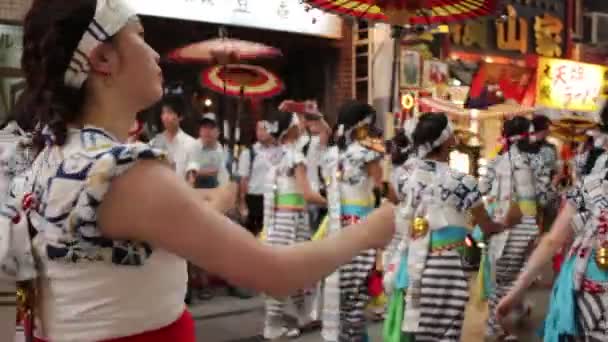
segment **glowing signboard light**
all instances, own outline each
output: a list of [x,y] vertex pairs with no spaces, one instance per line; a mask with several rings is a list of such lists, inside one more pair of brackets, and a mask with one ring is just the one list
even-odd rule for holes
[[402,107],[407,110],[411,110],[415,105],[415,100],[414,96],[410,93],[409,93],[402,95],[401,100]]
[[604,82],[604,75],[608,70],[605,66],[596,65],[576,62],[568,60],[545,58],[540,58],[538,66],[537,106],[576,111],[592,112],[598,110],[598,100],[601,96],[602,89]]

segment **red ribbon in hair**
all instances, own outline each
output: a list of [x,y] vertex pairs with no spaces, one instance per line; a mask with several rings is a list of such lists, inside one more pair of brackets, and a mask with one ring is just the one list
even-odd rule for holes
[[136,127],[128,132],[128,136],[131,137],[136,137],[140,135],[144,128],[144,124],[142,121],[138,120],[136,120]]

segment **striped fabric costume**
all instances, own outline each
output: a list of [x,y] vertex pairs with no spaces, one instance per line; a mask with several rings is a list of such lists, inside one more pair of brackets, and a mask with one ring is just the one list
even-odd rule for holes
[[[341,151],[336,147],[329,149],[323,158],[324,174],[328,180],[329,224],[329,235],[358,222],[370,213],[374,207],[373,182],[367,171],[368,164],[381,159],[381,154],[366,148],[355,141],[349,144],[345,151]],[[367,340],[365,309],[370,299],[368,292],[368,279],[376,264],[376,251],[372,249],[363,252],[357,256],[349,263],[342,266],[326,279],[324,290],[323,327],[322,336],[326,341],[355,342]]]
[[[399,180],[397,190],[403,199],[397,211],[396,218],[397,229],[407,232],[399,247],[400,254],[389,264],[385,278],[385,289],[391,296],[389,311],[389,318],[385,324],[384,341],[396,342],[419,341],[460,341],[465,309],[469,296],[468,276],[463,266],[462,254],[466,235],[469,231],[466,227],[466,218],[468,209],[481,205],[481,195],[475,178],[450,169],[446,163],[423,159],[416,159],[407,162],[414,165],[411,174],[407,174]],[[418,229],[416,222],[422,218],[428,222],[426,228]],[[395,310],[403,312],[390,312]]]
[[[311,234],[306,204],[296,185],[295,168],[301,165],[305,165],[305,156],[293,145],[284,145],[277,149],[276,155],[272,156],[270,161],[273,166],[270,172],[268,189],[264,197],[264,225],[267,231],[266,243],[277,246],[284,246],[310,240]],[[296,308],[298,316],[298,320],[303,322],[307,320],[305,309],[305,295],[304,290],[300,290],[285,300],[280,300],[269,297],[266,302],[266,311],[264,336],[279,336],[287,332],[285,318],[286,305],[291,300]]]
[[[511,205],[519,205],[523,215],[522,222],[507,230],[491,237],[488,252],[491,274],[492,292],[489,299],[489,307],[490,315],[487,326],[486,336],[504,336],[504,332],[496,320],[495,313],[495,308],[499,301],[510,289],[525,264],[535,241],[539,233],[537,220],[541,207],[545,204],[550,182],[550,168],[544,165],[542,155],[521,152],[516,146],[511,146],[508,153],[504,153],[491,162],[482,185],[482,190],[489,192],[489,196],[493,209],[492,215],[495,221],[502,220],[507,213]],[[515,339],[515,336],[506,336],[509,339]]]

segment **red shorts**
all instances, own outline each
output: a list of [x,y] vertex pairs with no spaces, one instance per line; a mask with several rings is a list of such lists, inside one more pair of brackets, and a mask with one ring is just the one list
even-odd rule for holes
[[[189,311],[186,310],[178,320],[166,327],[153,331],[143,333],[136,335],[108,340],[101,342],[165,342],[169,341],[174,342],[195,342],[195,326],[194,321]],[[33,342],[53,342],[35,338]]]

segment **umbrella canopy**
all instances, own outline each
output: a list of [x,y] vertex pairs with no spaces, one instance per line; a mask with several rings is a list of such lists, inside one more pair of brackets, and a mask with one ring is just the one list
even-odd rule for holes
[[498,6],[498,0],[306,0],[307,3],[314,7],[336,14],[343,15],[374,21],[380,21],[400,26],[421,24],[425,25],[455,22],[494,14]]
[[222,94],[236,97],[259,98],[257,99],[273,97],[281,93],[284,89],[284,84],[275,74],[259,66],[236,64],[230,64],[228,65],[219,65],[208,68],[201,73],[201,84],[205,87]]
[[560,140],[568,142],[584,142],[589,138],[587,132],[597,128],[598,124],[595,122],[587,118],[576,116],[567,116],[558,120],[552,121],[550,129],[550,135]]
[[173,51],[169,54],[169,58],[175,62],[192,63],[227,64],[245,60],[251,60],[261,58],[269,58],[280,57],[282,54],[280,50],[276,48],[262,44],[248,41],[228,38],[216,38],[213,39],[191,44]]
[[517,104],[513,104],[507,103],[494,105],[489,107],[485,110],[469,109],[464,108],[455,104],[450,101],[436,98],[419,98],[419,104],[424,107],[430,108],[431,111],[440,111],[456,117],[473,117],[473,110],[475,110],[475,116],[479,119],[485,119],[509,117],[521,115],[526,115],[534,113],[537,109],[528,107]]

